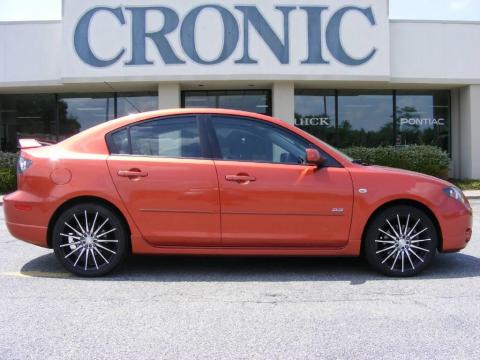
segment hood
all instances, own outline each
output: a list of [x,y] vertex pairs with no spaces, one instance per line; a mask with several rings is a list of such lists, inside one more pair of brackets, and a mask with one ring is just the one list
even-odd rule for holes
[[418,179],[432,181],[442,185],[446,187],[450,186],[454,186],[453,184],[445,180],[429,175],[417,172],[396,168],[382,166],[372,165],[369,167],[371,171],[377,171],[383,173],[388,173],[393,175],[396,174],[401,175],[418,178]]

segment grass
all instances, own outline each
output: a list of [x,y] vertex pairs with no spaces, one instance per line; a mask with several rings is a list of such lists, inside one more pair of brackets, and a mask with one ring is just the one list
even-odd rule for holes
[[461,189],[464,190],[480,190],[480,180],[469,179],[465,180],[451,179],[450,181]]

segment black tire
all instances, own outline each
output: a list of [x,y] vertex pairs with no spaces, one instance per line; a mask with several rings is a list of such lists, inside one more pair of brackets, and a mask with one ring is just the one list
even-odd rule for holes
[[416,275],[423,271],[432,263],[437,251],[439,240],[438,232],[430,216],[417,207],[405,205],[399,205],[384,209],[377,213],[369,224],[363,243],[365,255],[370,265],[378,271],[388,276],[397,277],[408,277]]
[[52,245],[57,258],[62,265],[73,274],[84,277],[93,277],[102,276],[110,272],[120,264],[128,254],[129,244],[129,237],[124,223],[120,217],[108,207],[100,204],[92,203],[80,203],[64,210],[55,222],[52,232]]

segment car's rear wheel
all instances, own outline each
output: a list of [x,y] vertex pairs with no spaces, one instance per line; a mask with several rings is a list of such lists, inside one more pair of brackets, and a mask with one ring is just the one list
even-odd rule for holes
[[368,226],[364,240],[364,249],[367,260],[378,271],[389,276],[405,277],[417,275],[431,264],[435,256],[439,240],[438,232],[430,216],[417,207],[405,205],[399,205],[384,209],[377,213]]
[[104,205],[92,203],[81,203],[68,208],[62,212],[55,223],[52,233],[52,245],[57,258],[68,271],[80,276],[92,277],[105,275],[111,271],[123,261],[128,252],[128,235],[123,222],[116,213]]

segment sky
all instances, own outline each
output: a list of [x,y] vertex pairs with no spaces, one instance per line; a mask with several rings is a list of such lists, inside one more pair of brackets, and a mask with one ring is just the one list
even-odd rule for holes
[[[444,20],[480,21],[480,0],[390,0],[390,19]],[[62,0],[0,0],[0,21],[48,20],[57,20],[61,18],[61,6]],[[321,0],[317,1],[321,4]]]

